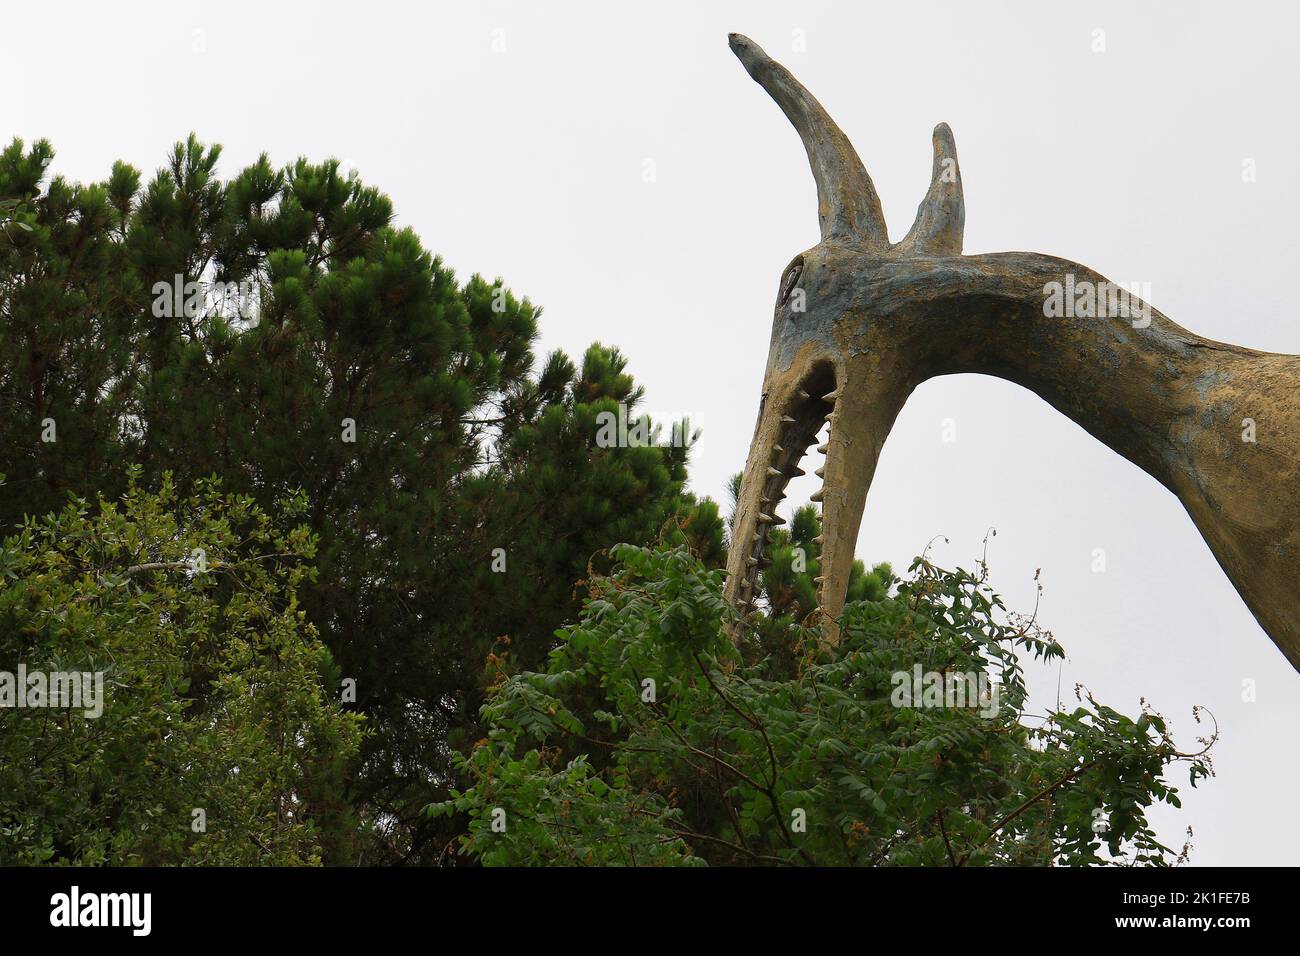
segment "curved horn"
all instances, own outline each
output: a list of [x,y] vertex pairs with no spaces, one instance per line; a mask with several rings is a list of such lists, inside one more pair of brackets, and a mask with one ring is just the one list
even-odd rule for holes
[[933,140],[934,155],[931,185],[920,205],[912,228],[898,246],[904,254],[938,256],[961,255],[964,230],[964,204],[962,184],[953,133],[946,123],[941,123],[934,129]]
[[821,234],[823,239],[838,238],[861,244],[874,252],[888,249],[888,236],[879,198],[872,182],[851,143],[818,102],[783,66],[773,60],[754,42],[737,33],[730,33],[729,45],[753,79],[761,85],[776,102],[797,130],[804,144],[817,185]]

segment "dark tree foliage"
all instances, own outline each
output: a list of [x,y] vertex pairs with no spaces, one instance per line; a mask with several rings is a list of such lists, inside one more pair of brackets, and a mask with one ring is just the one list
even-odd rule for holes
[[369,727],[348,793],[366,824],[355,846],[335,848],[331,862],[424,862],[438,857],[454,829],[419,810],[447,790],[451,753],[479,737],[478,715],[493,656],[505,645],[521,666],[541,666],[559,627],[577,613],[576,583],[604,565],[610,544],[657,540],[667,523],[714,563],[721,560],[721,523],[716,507],[685,494],[686,448],[600,446],[596,416],[642,398],[618,349],[593,344],[579,365],[557,351],[538,366],[533,351],[540,309],[477,274],[463,283],[407,229],[396,228],[390,199],[331,161],[274,167],[265,156],[227,181],[216,173],[220,150],[189,137],[146,184],[137,170],[118,162],[104,182],[83,185],[49,177],[50,144],[13,142],[0,161],[0,471],[0,530],[13,531],[26,517],[60,511],[70,496],[117,498],[132,463],[148,485],[170,472],[181,495],[211,475],[263,505],[302,492],[317,541],[317,578],[302,584],[301,604],[355,692]]

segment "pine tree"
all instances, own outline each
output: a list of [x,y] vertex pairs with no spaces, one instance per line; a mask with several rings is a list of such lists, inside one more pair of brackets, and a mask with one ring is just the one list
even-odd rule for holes
[[[135,463],[149,482],[170,471],[182,494],[210,475],[263,504],[302,491],[316,535],[318,578],[302,587],[301,602],[369,721],[351,795],[374,833],[360,854],[367,863],[436,860],[452,830],[419,810],[453,784],[450,755],[476,738],[479,704],[502,662],[537,667],[579,606],[578,584],[612,544],[686,535],[714,565],[720,560],[722,531],[716,508],[685,493],[687,448],[598,444],[597,416],[623,408],[630,415],[642,398],[618,350],[593,344],[579,367],[558,351],[538,366],[533,350],[541,310],[497,281],[475,275],[463,282],[408,229],[395,228],[389,199],[331,161],[274,167],[266,155],[225,182],[217,174],[220,150],[190,137],[143,188],[139,172],[119,162],[106,182],[83,187],[45,179],[53,150],[16,142],[0,156],[0,198],[22,203],[21,228],[0,238],[0,399],[12,413],[0,420],[0,468],[11,476],[0,500],[0,528],[61,508],[68,495],[121,492],[125,462]],[[40,424],[53,419],[58,441],[41,444]]]

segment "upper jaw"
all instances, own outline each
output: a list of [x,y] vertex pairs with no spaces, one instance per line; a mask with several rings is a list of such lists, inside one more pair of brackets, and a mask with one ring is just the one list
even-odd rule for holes
[[[729,563],[728,594],[744,619],[754,610],[759,574],[768,562],[765,555],[772,530],[787,521],[776,512],[790,480],[808,473],[799,465],[813,445],[824,455],[828,450],[829,441],[818,442],[819,436],[834,428],[839,394],[837,383],[842,379],[833,361],[823,358],[794,363],[785,373],[769,371],[763,403],[743,478],[735,517]],[[813,494],[813,501],[822,501],[824,489]],[[826,463],[815,468],[820,477],[826,472]]]
[[[808,569],[814,569],[823,635],[830,643],[838,639],[838,619],[846,600],[860,525],[880,451],[913,382],[908,354],[862,342],[862,348],[830,353],[807,343],[796,361],[783,370],[770,368],[765,381],[765,394],[738,498],[729,555],[727,593],[741,615],[735,637],[744,635],[746,619],[754,613],[759,583],[772,530],[786,522],[778,512],[788,481],[814,469],[822,484],[810,499],[820,507],[821,533],[813,542],[817,553],[806,555]],[[801,465],[807,452],[816,447],[815,465]]]

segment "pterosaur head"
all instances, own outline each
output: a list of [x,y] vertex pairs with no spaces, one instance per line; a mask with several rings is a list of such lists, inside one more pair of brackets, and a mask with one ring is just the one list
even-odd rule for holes
[[758,420],[744,473],[733,527],[727,592],[744,616],[752,611],[769,532],[784,520],[776,512],[788,480],[804,473],[798,465],[814,444],[826,460],[817,471],[823,486],[812,498],[823,508],[818,583],[822,613],[831,638],[846,595],[858,530],[878,454],[895,416],[917,379],[915,339],[924,333],[903,315],[924,308],[925,276],[935,264],[961,255],[964,215],[961,180],[951,131],[944,123],[935,129],[932,183],[907,237],[891,245],[876,189],[853,147],[816,99],[785,69],[748,38],[731,33],[729,45],[749,73],[777,103],[801,136],[816,181],[821,242],[793,258],[780,279]]

